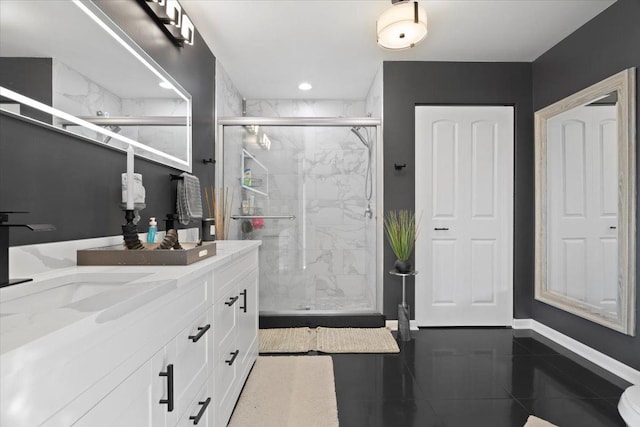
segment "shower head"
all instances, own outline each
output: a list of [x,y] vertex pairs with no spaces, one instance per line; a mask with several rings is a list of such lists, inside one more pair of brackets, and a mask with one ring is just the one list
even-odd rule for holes
[[351,132],[355,134],[361,141],[364,146],[368,148],[369,148],[369,144],[368,142],[359,131],[360,127],[352,127],[351,130]]

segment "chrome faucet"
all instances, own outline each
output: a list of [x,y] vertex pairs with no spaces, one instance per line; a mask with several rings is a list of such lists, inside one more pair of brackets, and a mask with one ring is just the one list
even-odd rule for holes
[[372,210],[370,204],[368,204],[367,207],[364,212],[364,217],[372,218],[373,211]]

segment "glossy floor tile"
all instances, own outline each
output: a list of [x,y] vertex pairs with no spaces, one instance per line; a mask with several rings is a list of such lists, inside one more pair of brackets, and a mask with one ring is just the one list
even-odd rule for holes
[[384,427],[427,426],[454,427],[516,427],[523,426],[531,413],[562,427],[625,426],[616,409],[617,402],[627,383],[547,340],[534,332],[499,328],[429,328],[413,332],[414,340],[400,344],[400,354],[349,354],[333,355],[335,380],[340,426]]

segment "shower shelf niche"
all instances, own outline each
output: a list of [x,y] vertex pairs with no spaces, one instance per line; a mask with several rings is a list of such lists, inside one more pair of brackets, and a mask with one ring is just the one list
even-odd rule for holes
[[[241,187],[246,190],[265,196],[268,196],[268,189],[269,185],[268,176],[268,169],[261,162],[257,160],[255,156],[245,149],[242,149],[242,159],[241,170],[243,174],[240,178]],[[251,177],[245,177],[244,173],[246,169],[251,169]]]

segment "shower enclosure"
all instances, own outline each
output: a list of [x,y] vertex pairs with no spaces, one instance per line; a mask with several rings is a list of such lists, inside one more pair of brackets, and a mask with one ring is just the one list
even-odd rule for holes
[[216,186],[228,188],[233,197],[229,238],[261,240],[259,294],[260,313],[267,315],[346,314],[381,313],[382,287],[380,262],[382,229],[378,175],[379,135],[379,120],[370,118],[259,118],[241,117],[219,119],[217,158],[224,160],[216,164]]

